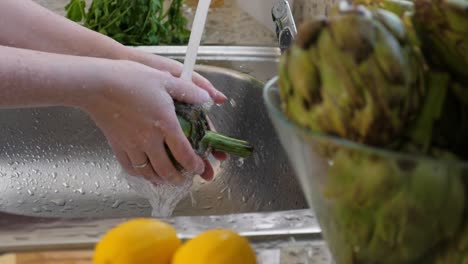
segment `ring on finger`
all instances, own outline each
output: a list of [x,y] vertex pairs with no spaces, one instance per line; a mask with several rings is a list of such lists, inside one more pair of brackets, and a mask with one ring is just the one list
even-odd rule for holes
[[149,162],[147,159],[143,164],[133,165],[132,166],[133,168],[138,169],[142,169],[148,166]]

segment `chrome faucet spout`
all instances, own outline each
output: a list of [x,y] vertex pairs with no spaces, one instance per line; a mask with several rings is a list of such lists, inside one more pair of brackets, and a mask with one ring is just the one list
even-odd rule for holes
[[293,15],[288,1],[286,0],[278,0],[273,7],[271,11],[272,15],[273,22],[275,23],[276,31],[277,39],[278,37],[279,46],[282,52],[289,48],[289,47],[296,36],[297,30]]

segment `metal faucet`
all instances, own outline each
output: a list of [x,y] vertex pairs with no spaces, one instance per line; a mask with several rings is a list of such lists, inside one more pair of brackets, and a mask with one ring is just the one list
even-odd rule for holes
[[279,47],[282,53],[290,46],[297,34],[297,29],[295,23],[289,3],[287,0],[278,0],[271,10],[273,22],[275,23],[276,27],[276,32],[277,38],[279,42]]

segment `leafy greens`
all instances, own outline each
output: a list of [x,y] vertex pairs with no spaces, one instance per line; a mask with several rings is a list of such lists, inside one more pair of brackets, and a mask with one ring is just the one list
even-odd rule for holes
[[93,0],[87,12],[85,0],[71,0],[65,7],[67,19],[77,22],[84,22],[83,25],[88,28],[108,36],[125,45],[137,46],[142,45],[184,45],[188,43],[190,32],[186,27],[187,20],[182,13],[183,0],[172,0],[168,7],[164,9],[164,0]]

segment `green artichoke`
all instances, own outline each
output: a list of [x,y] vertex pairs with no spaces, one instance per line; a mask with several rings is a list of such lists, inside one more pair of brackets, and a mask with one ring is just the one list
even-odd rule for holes
[[468,85],[468,0],[414,0],[415,7],[412,21],[419,36],[423,51],[425,56],[432,68],[444,72],[448,72],[459,82],[464,86]]
[[[204,109],[201,107],[178,102],[175,102],[175,108],[179,123],[185,135],[198,155],[202,157],[206,157],[214,150],[220,151],[225,153],[243,158],[250,156],[253,152],[253,148],[249,142],[225,136],[210,130],[209,124]],[[167,146],[165,147],[172,161],[178,169],[182,169],[182,167],[175,159]]]
[[396,14],[400,17],[402,17],[407,13],[412,13],[414,9],[414,5],[413,2],[405,0],[354,0],[352,4],[356,4],[363,5],[369,8],[378,8],[387,10],[392,12]]
[[[369,154],[363,151],[353,151],[342,149],[334,157],[323,195],[330,205],[325,221],[327,241],[334,253],[337,263],[349,264],[362,263],[415,263],[430,253],[434,247],[456,237],[464,216],[465,192],[461,176],[461,169],[441,163],[434,163],[429,160],[399,159]],[[441,159],[454,159],[452,155],[441,151],[438,155]]]
[[404,25],[397,15],[381,9],[376,9],[371,12],[367,9],[360,6],[337,11],[328,18],[316,18],[303,24],[299,29],[297,38],[291,47],[281,58],[279,73],[279,85],[283,111],[292,120],[314,131],[330,134],[358,142],[381,146],[390,144],[403,133],[406,126],[415,119],[421,106],[425,92],[422,78],[423,74],[422,67],[418,60],[418,56],[408,40]]
[[449,244],[442,248],[442,252],[437,254],[435,258],[434,264],[464,264],[468,263],[468,226],[465,226],[459,235],[459,238],[453,242],[449,243]]

